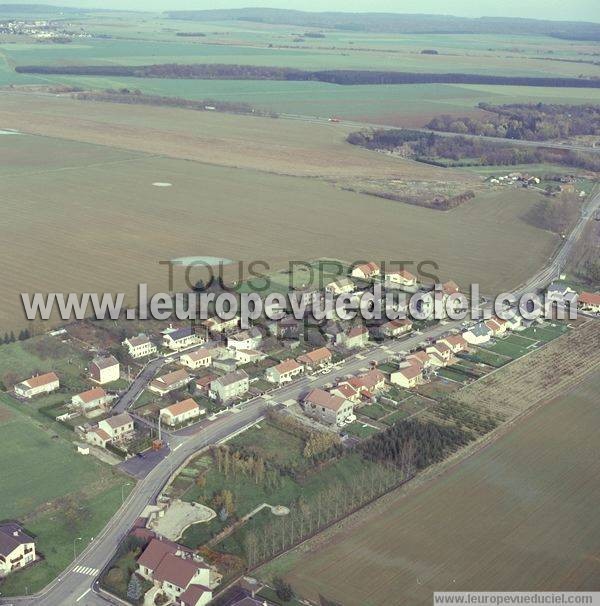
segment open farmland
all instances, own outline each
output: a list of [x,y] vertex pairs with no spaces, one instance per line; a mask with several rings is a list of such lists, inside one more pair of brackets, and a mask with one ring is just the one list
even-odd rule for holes
[[600,495],[598,484],[592,481],[600,472],[596,432],[600,417],[597,401],[600,375],[592,371],[571,384],[571,391],[548,402],[486,448],[413,491],[400,491],[381,500],[377,505],[348,521],[340,530],[325,535],[264,567],[264,576],[284,574],[299,594],[315,599],[322,596],[349,606],[380,606],[391,603],[431,604],[432,591],[549,590],[599,590],[600,522],[595,512]]
[[[275,175],[260,171],[217,166],[129,152],[44,137],[9,135],[0,137],[0,175],[4,201],[0,215],[5,231],[0,248],[4,260],[0,274],[3,285],[0,330],[25,325],[18,292],[123,292],[133,296],[139,282],[147,282],[151,290],[167,290],[167,271],[157,262],[185,256],[215,256],[246,261],[263,258],[274,267],[285,267],[289,261],[319,258],[436,261],[440,277],[455,279],[460,285],[479,280],[485,293],[520,283],[542,265],[556,245],[557,237],[527,224],[521,218],[540,196],[527,190],[485,192],[450,212],[440,212],[345,191],[321,180]],[[10,168],[10,157],[28,158],[24,167]],[[490,273],[488,267],[500,253],[505,261]],[[370,215],[372,228],[366,231],[362,217]],[[153,187],[154,182],[172,182],[169,188]],[[63,166],[57,165],[56,157],[66,159]],[[345,238],[330,237],[343,231]],[[381,155],[372,154],[375,163]],[[469,238],[455,236],[464,232]]]

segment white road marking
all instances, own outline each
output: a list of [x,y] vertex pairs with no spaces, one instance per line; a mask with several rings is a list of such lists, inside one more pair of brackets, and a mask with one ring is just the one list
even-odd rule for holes
[[91,590],[91,588],[89,588],[75,600],[78,602],[88,594]]
[[74,572],[85,575],[90,576],[94,576],[98,574],[99,570],[95,568],[83,566],[79,565],[73,569]]
[[180,444],[174,448],[173,451],[174,452],[178,450],[183,444]]

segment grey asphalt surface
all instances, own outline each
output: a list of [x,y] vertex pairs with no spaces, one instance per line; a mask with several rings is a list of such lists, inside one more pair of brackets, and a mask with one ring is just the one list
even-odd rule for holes
[[[171,453],[166,456],[144,477],[136,485],[122,506],[111,519],[103,530],[59,577],[36,596],[2,599],[0,603],[26,606],[33,604],[48,606],[77,605],[82,606],[111,603],[95,592],[97,575],[89,576],[75,572],[75,568],[81,566],[102,570],[111,559],[118,544],[126,535],[147,504],[153,502],[174,471],[190,456],[203,448],[220,441],[261,418],[270,405],[297,398],[312,388],[322,386],[338,377],[354,373],[367,366],[371,360],[383,361],[401,351],[416,347],[428,337],[435,338],[459,326],[460,322],[449,322],[444,325],[439,324],[421,334],[413,334],[399,340],[377,346],[350,357],[327,375],[305,376],[272,392],[266,397],[255,398],[241,405],[236,412],[221,416],[217,420],[203,423],[201,430],[190,436],[169,436]],[[526,283],[513,292],[518,295],[541,288],[560,275],[566,260],[585,227],[600,207],[600,192],[588,200],[578,222],[545,268],[541,270]],[[149,364],[148,374],[158,369]],[[150,380],[144,373],[144,380]],[[126,402],[133,401],[127,397]]]

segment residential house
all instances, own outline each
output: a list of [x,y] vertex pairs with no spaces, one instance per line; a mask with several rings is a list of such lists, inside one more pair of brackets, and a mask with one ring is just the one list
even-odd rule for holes
[[347,382],[342,382],[328,391],[333,395],[338,396],[350,401],[357,406],[361,401],[361,393]]
[[202,324],[209,332],[219,334],[223,334],[236,329],[239,325],[240,320],[237,316],[230,319],[223,319],[216,317],[210,318],[204,321]]
[[136,336],[126,339],[122,343],[122,345],[127,348],[129,354],[132,358],[137,359],[150,356],[157,353],[157,347],[152,342],[147,335],[141,333]]
[[457,334],[453,334],[438,340],[437,342],[445,345],[449,347],[453,354],[468,351],[468,344],[462,335]]
[[321,347],[305,354],[299,357],[298,361],[303,364],[308,368],[312,369],[321,368],[330,364],[331,364],[333,354],[327,347]]
[[204,343],[206,340],[204,336],[196,331],[194,327],[189,326],[180,329],[168,328],[163,334],[163,346],[174,351],[180,351],[187,348]]
[[368,263],[359,264],[353,268],[350,275],[354,278],[365,280],[370,280],[380,275],[380,268],[378,264],[374,262],[366,262]]
[[446,367],[454,362],[454,357],[451,349],[448,345],[441,343],[437,343],[426,347],[425,352],[429,355],[432,365]]
[[51,372],[40,375],[36,375],[14,386],[15,395],[29,399],[40,394],[45,394],[50,393],[59,388],[60,384],[58,376],[54,372]]
[[304,366],[293,359],[289,358],[272,367],[267,369],[265,374],[267,381],[281,385],[292,380],[304,371]]
[[231,349],[241,349],[254,350],[258,349],[262,340],[262,335],[259,329],[255,327],[232,334],[227,337],[227,347]]
[[320,291],[312,287],[302,287],[296,288],[290,293],[290,301],[292,297],[298,303],[298,307],[310,307],[320,303],[323,295]]
[[575,294],[574,290],[565,284],[561,282],[555,281],[548,286],[546,290],[546,301],[551,300],[559,301]]
[[184,369],[180,369],[161,376],[151,382],[149,386],[150,390],[160,395],[164,395],[172,391],[185,387],[192,379]]
[[369,339],[369,330],[364,326],[360,325],[352,327],[345,332],[338,334],[336,338],[336,343],[350,349],[361,348],[367,346]]
[[120,365],[118,360],[114,356],[110,355],[105,357],[99,356],[93,359],[90,364],[89,370],[91,379],[95,382],[101,384],[101,385],[119,380],[120,376]]
[[508,329],[508,326],[506,321],[500,318],[492,318],[484,322],[486,326],[492,333],[492,336],[499,336],[505,334]]
[[341,426],[356,419],[353,414],[353,404],[351,401],[330,393],[321,389],[312,389],[302,402],[303,409],[308,416],[324,423],[331,425]]
[[198,378],[194,380],[194,391],[198,393],[203,395],[208,394],[210,383],[217,378],[217,375],[211,373],[206,376]]
[[71,401],[72,406],[79,408],[84,415],[88,416],[98,414],[104,410],[112,398],[108,395],[104,389],[100,387],[96,387],[81,393],[72,396]]
[[102,448],[106,448],[111,441],[111,436],[104,430],[96,426],[86,432],[85,437],[86,441],[91,444]]
[[585,311],[596,313],[600,313],[600,293],[584,292],[579,295],[578,300],[578,307]]
[[384,284],[386,288],[407,288],[412,289],[417,286],[417,278],[409,271],[405,269],[396,271],[386,272]]
[[490,328],[488,328],[484,322],[480,322],[470,327],[462,336],[469,344],[477,345],[485,343],[489,341],[492,335],[492,332]]
[[379,327],[380,334],[385,337],[390,338],[398,337],[411,331],[413,324],[410,320],[406,319],[396,319],[387,322],[383,324]]
[[249,391],[249,375],[243,370],[236,370],[214,380],[210,383],[209,396],[221,402],[228,402],[243,395]]
[[0,525],[0,577],[4,577],[14,571],[24,567],[34,562],[36,558],[35,542],[33,538],[26,534],[18,524],[14,523],[5,523]]
[[212,600],[212,590],[218,582],[218,577],[210,567],[188,550],[172,542],[158,539],[152,539],[139,558],[137,571],[139,575],[153,583],[155,587],[159,587],[168,599],[183,606],[204,606]]
[[417,363],[421,365],[425,369],[429,368],[432,364],[430,355],[423,350],[418,350],[406,356],[406,361],[410,363]]
[[161,421],[167,425],[172,426],[180,425],[188,421],[196,418],[203,414],[205,414],[206,410],[200,408],[198,404],[191,398],[186,399],[161,409],[160,414]]
[[103,420],[98,423],[98,428],[104,431],[108,435],[111,442],[122,442],[132,436],[134,432],[134,419],[127,413],[121,413]]
[[526,327],[523,324],[523,319],[517,312],[506,319],[507,329],[513,331],[520,331],[525,330]]
[[342,277],[336,279],[329,283],[325,287],[325,291],[335,296],[343,294],[348,294],[354,292],[356,289],[354,282],[350,278],[346,277]]
[[383,373],[378,370],[374,369],[367,372],[351,378],[345,382],[347,383],[359,392],[362,397],[369,399],[371,398],[385,389],[385,377]]
[[235,359],[237,364],[241,365],[258,362],[266,358],[268,356],[261,351],[249,349],[236,349],[235,352]]
[[212,352],[210,349],[203,348],[181,355],[179,360],[182,365],[192,369],[196,369],[210,366],[212,362]]
[[407,389],[413,388],[424,382],[423,375],[423,366],[416,361],[406,363],[403,367],[402,364],[398,370],[399,371],[395,371],[390,374],[390,381],[391,383]]

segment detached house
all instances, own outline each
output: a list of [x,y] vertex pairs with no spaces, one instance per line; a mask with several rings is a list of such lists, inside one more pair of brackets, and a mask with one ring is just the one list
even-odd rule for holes
[[299,362],[305,365],[305,367],[313,369],[322,367],[331,364],[333,354],[327,347],[321,347],[303,355],[298,358]]
[[350,401],[355,405],[360,403],[361,399],[360,392],[348,383],[344,382],[337,385],[329,390],[332,395],[338,396]]
[[227,402],[244,395],[249,389],[249,375],[243,370],[236,370],[214,380],[210,383],[209,396],[221,402]]
[[484,322],[480,322],[469,328],[462,336],[469,344],[477,345],[488,342],[493,334],[490,328],[488,328]]
[[134,432],[134,422],[132,417],[127,413],[122,413],[103,420],[98,423],[98,428],[106,432],[111,442],[120,442],[125,440],[132,436]]
[[325,287],[325,291],[335,296],[343,294],[348,294],[354,292],[356,289],[354,282],[348,277],[342,277],[344,278],[339,278],[329,283]]
[[53,372],[34,376],[14,386],[15,395],[29,399],[40,394],[45,394],[50,393],[59,388],[60,384],[58,376]]
[[291,358],[283,361],[281,363],[266,370],[266,379],[271,382],[280,385],[284,383],[292,381],[296,377],[304,371],[304,366]]
[[321,389],[314,389],[303,399],[302,406],[307,416],[327,424],[341,426],[356,419],[353,414],[353,403],[350,401],[336,395],[333,395]]
[[396,319],[385,323],[380,326],[379,330],[382,336],[390,338],[398,337],[411,331],[413,324],[410,320],[406,319]]
[[201,409],[197,403],[191,398],[189,398],[161,409],[160,414],[161,421],[170,426],[175,426],[196,418],[205,413],[205,409]]
[[227,337],[227,347],[231,349],[239,349],[254,350],[258,349],[262,340],[262,336],[261,331],[254,327],[247,330],[232,334]]
[[180,363],[185,366],[191,369],[196,369],[210,366],[212,362],[212,351],[209,349],[202,348],[189,353],[183,354],[180,358]]
[[442,343],[437,343],[427,347],[425,351],[429,355],[432,365],[444,367],[454,362],[454,357],[452,351],[449,346]]
[[72,406],[79,408],[84,415],[88,416],[97,414],[103,411],[112,398],[101,387],[97,387],[72,396],[71,401]]
[[240,319],[237,317],[232,318],[227,320],[216,317],[205,320],[202,324],[209,332],[214,333],[222,334],[236,329],[239,325]]
[[160,588],[167,598],[173,602],[186,606],[204,606],[212,600],[212,589],[219,583],[219,577],[212,569],[189,550],[169,541],[152,539],[139,558],[137,564],[137,573],[145,579],[152,582],[154,586]]
[[128,349],[128,354],[133,358],[136,359],[149,356],[157,353],[157,347],[151,341],[147,335],[141,333],[136,336],[126,339],[121,344]]
[[120,376],[120,365],[118,360],[113,356],[108,356],[104,357],[98,356],[91,361],[89,370],[91,379],[101,385],[119,380]]
[[355,278],[366,280],[369,280],[379,276],[380,274],[380,268],[378,264],[374,262],[370,262],[358,265],[353,268],[350,275]]
[[369,338],[369,330],[364,326],[361,325],[352,327],[348,331],[341,333],[336,336],[336,343],[350,349],[361,348],[367,345]]
[[600,312],[600,293],[583,292],[579,295],[578,302],[578,307],[583,310],[589,312],[596,313]]
[[36,558],[36,552],[34,539],[25,533],[19,525],[14,523],[6,523],[0,525],[0,577],[6,576],[12,572],[28,565],[34,562]]
[[192,379],[184,369],[180,369],[161,376],[151,382],[149,386],[150,390],[160,395],[164,395],[172,391],[185,387]]
[[445,345],[449,347],[454,354],[460,353],[461,352],[468,351],[468,344],[466,340],[460,335],[456,334],[441,339],[436,342]]
[[383,373],[375,369],[374,369],[345,381],[351,386],[358,391],[361,396],[368,398],[370,398],[379,393],[385,389],[385,377]]
[[384,284],[386,288],[405,288],[403,287],[413,288],[417,286],[417,279],[410,271],[404,269],[386,273]]
[[179,351],[206,342],[204,336],[196,332],[193,327],[185,327],[180,329],[175,329],[171,328],[163,333],[163,346],[175,351]]
[[423,366],[416,361],[406,363],[406,365],[400,367],[398,371],[392,372],[390,375],[390,382],[406,389],[414,388],[423,382]]

